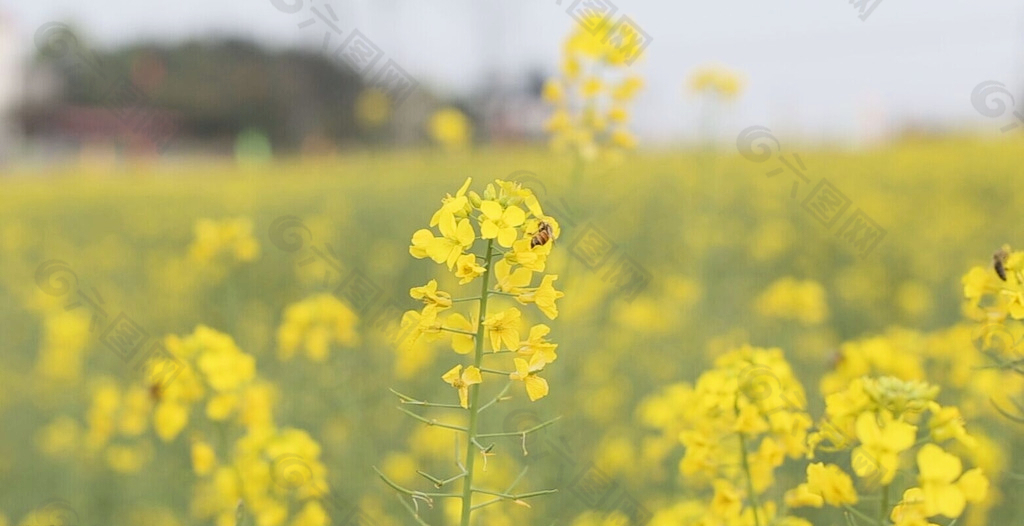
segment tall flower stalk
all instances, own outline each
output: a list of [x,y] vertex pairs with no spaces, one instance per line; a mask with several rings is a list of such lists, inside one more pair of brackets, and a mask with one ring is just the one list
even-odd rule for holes
[[557,152],[572,152],[574,160],[571,184],[581,185],[585,164],[601,159],[613,161],[621,160],[624,153],[635,148],[637,141],[628,126],[631,102],[644,84],[640,77],[629,73],[630,57],[634,49],[618,45],[612,35],[616,30],[607,19],[594,15],[588,17],[574,28],[564,43],[562,62],[559,74],[546,82],[542,96],[553,108],[553,113],[545,124],[545,129],[550,135],[551,148]]
[[[415,231],[409,253],[417,258],[429,258],[447,267],[464,286],[480,278],[479,295],[457,298],[439,288],[436,280],[410,290],[411,298],[423,301],[423,309],[405,312],[399,345],[412,345],[420,341],[436,341],[447,338],[454,352],[472,361],[453,366],[440,379],[455,389],[459,404],[429,402],[393,391],[404,405],[415,405],[429,410],[466,411],[467,426],[442,421],[399,407],[403,412],[425,424],[454,430],[466,439],[464,454],[455,460],[459,472],[449,476],[416,471],[438,490],[460,481],[462,487],[456,491],[422,491],[404,488],[378,470],[382,479],[395,490],[413,500],[405,505],[422,525],[418,510],[420,502],[432,506],[435,499],[461,499],[460,526],[469,526],[474,512],[503,501],[525,504],[524,499],[555,492],[550,489],[518,493],[514,491],[523,473],[504,491],[486,489],[473,485],[477,456],[490,456],[495,445],[482,443],[495,437],[524,437],[553,423],[556,418],[522,431],[483,433],[480,428],[480,413],[508,398],[514,383],[521,381],[531,402],[547,396],[549,385],[539,374],[557,358],[556,345],[545,339],[551,328],[543,324],[532,325],[527,333],[522,333],[523,313],[514,306],[489,310],[498,301],[515,301],[522,305],[533,305],[550,320],[558,316],[556,301],[564,295],[554,288],[555,275],[544,275],[535,286],[533,273],[543,273],[552,246],[560,231],[555,220],[545,214],[533,193],[517,183],[498,180],[488,185],[482,195],[468,190],[470,179],[453,195],[447,195],[429,223],[432,228]],[[502,377],[506,380],[489,401],[482,402],[480,392],[492,384],[483,375]],[[455,306],[476,301],[475,321],[459,313],[449,313]],[[513,368],[502,369],[489,361],[507,360],[511,354]],[[482,255],[472,250],[478,240],[483,242]],[[474,496],[485,498],[474,503]]]
[[[463,486],[460,525],[467,526],[470,522],[470,517],[472,510],[472,489],[473,471],[476,457],[473,450],[474,444],[477,440],[477,432],[479,409],[479,385],[472,385],[469,397],[469,420],[468,437],[465,456],[466,476]],[[491,261],[493,256],[493,240],[488,240],[485,259],[485,270],[482,276],[482,281],[477,320],[486,320],[489,288]],[[481,321],[478,325],[475,339],[474,360],[474,365],[478,370],[482,365],[484,336],[485,326]]]

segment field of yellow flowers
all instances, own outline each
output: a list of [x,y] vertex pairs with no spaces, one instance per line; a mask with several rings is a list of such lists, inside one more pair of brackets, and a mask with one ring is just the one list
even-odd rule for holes
[[[781,159],[741,150],[624,154],[618,163],[583,163],[535,149],[340,155],[255,166],[211,162],[25,168],[0,183],[0,278],[5,360],[0,367],[0,524],[308,525],[337,524],[626,525],[1010,524],[1021,515],[1024,427],[1015,420],[1024,380],[1013,343],[1022,336],[1024,255],[1009,248],[997,257],[1006,280],[993,267],[992,252],[1021,241],[1016,217],[1024,202],[1012,189],[1019,167],[1016,143],[963,140],[919,141],[857,153],[808,148],[800,153],[812,183],[799,188],[774,170]],[[829,225],[808,195],[837,188],[850,206]],[[845,233],[859,209],[883,235],[871,243]]]

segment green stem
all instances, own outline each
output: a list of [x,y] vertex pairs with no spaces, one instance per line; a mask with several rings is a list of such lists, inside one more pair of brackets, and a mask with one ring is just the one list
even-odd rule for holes
[[889,508],[889,485],[883,485],[881,489],[882,492],[881,497],[880,511],[879,524],[884,525],[888,523],[887,519]]
[[468,331],[457,329],[445,327],[441,326],[441,330],[449,332],[455,333],[472,336],[476,336],[476,333]]
[[435,426],[462,432],[470,432],[467,428],[460,426],[439,422],[435,419],[429,419],[417,414],[402,407],[396,407],[401,411],[414,418],[430,426]]
[[[460,526],[469,526],[472,511],[473,477],[475,459],[474,442],[477,432],[479,405],[479,384],[470,386],[468,410],[469,414],[468,439],[466,449],[465,469],[466,475],[463,481],[462,506]],[[489,284],[491,272],[491,260],[493,256],[493,239],[488,241],[485,259],[485,270],[482,276],[482,283],[477,320],[478,325],[475,341],[474,366],[479,368],[482,364],[486,313],[489,294]]]
[[[752,474],[748,458],[748,454],[746,441],[746,437],[742,431],[736,431],[740,442],[742,466],[746,476],[747,488],[755,526],[760,526],[760,519],[758,514],[759,504],[754,487]],[[739,414],[738,395],[734,404],[734,408],[737,418]]]
[[483,411],[501,400],[506,394],[510,388],[512,384],[512,380],[509,380],[501,391],[490,401],[480,406],[478,413]]
[[871,517],[851,506],[847,505],[843,505],[844,509],[850,513],[869,523],[869,524],[874,522],[874,519]]
[[747,487],[754,520],[755,526],[760,526],[760,521],[758,513],[759,503],[754,488],[752,474],[748,459],[745,436],[743,432],[738,432],[741,450],[742,465],[746,476]]
[[504,376],[508,376],[513,373],[509,371],[504,371],[486,368],[480,367],[481,372],[499,375]]

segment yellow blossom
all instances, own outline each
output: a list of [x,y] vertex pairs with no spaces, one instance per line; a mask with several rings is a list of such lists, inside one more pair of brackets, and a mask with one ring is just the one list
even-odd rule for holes
[[621,82],[613,91],[613,98],[618,101],[626,101],[633,98],[638,91],[642,89],[644,84],[642,78],[635,76],[630,76]]
[[738,74],[723,66],[719,65],[710,65],[699,68],[691,75],[689,83],[692,90],[699,93],[704,92],[714,93],[726,98],[732,98],[738,95],[742,90],[742,80]]
[[524,305],[533,303],[550,319],[555,319],[558,315],[557,307],[554,302],[565,295],[561,292],[554,289],[553,282],[559,277],[556,275],[545,275],[540,286],[532,291],[520,294],[515,298]]
[[516,352],[530,359],[535,355],[539,354],[545,363],[552,363],[557,357],[556,350],[558,345],[547,341],[546,337],[550,330],[548,326],[543,324],[539,324],[531,327],[528,339],[520,344]]
[[[987,479],[976,469],[961,477],[962,464],[959,458],[942,450],[942,448],[934,444],[926,444],[918,451],[917,458],[919,473],[919,481],[926,516],[941,515],[951,518],[959,517],[962,513],[969,495],[973,500],[983,500],[986,493]],[[960,478],[960,484],[955,482]]]
[[[517,264],[528,270],[536,272],[542,272],[545,268],[547,256],[550,252],[552,245],[550,242],[543,245],[531,246],[531,239],[527,238],[516,241],[513,243],[511,251],[505,255],[504,261]],[[554,222],[552,224],[556,239],[558,236],[558,230]]]
[[216,391],[224,391],[236,389],[244,383],[252,379],[255,373],[255,358],[240,351],[232,346],[232,347],[210,349],[202,354],[197,361],[198,368],[204,375],[209,385]]
[[[437,305],[439,309],[444,309],[452,306],[452,299],[450,294],[446,292],[437,290],[437,280],[430,280],[425,286],[410,288],[410,296],[414,299],[422,300],[426,304],[430,304]],[[462,257],[472,257],[470,254]]]
[[510,248],[517,237],[517,227],[521,226],[526,220],[525,212],[517,206],[513,205],[503,208],[501,204],[496,201],[487,200],[482,202],[479,207],[482,214],[480,225],[481,239],[497,239],[499,245]]
[[515,371],[509,375],[510,379],[524,382],[527,393],[531,401],[534,401],[548,395],[548,384],[546,380],[536,375],[543,369],[546,363],[542,354],[535,354],[528,363],[524,358],[514,358]]
[[252,222],[246,218],[236,218],[219,221],[208,219],[198,219],[195,226],[195,238],[189,248],[189,255],[193,260],[203,263],[227,262],[231,263],[252,261],[259,256],[260,247],[252,232]]
[[847,504],[857,504],[858,498],[852,480],[843,470],[834,464],[812,463],[807,468],[807,491],[821,496],[825,502],[831,506],[841,506]]
[[728,481],[723,479],[717,479],[713,481],[714,494],[710,506],[710,512],[719,517],[730,518],[738,516],[743,506],[743,498],[739,491]]
[[492,351],[498,351],[504,349],[518,349],[520,340],[519,326],[521,319],[521,312],[517,309],[513,307],[495,314],[484,321]]
[[463,371],[462,365],[457,365],[442,376],[442,380],[458,390],[460,403],[463,408],[468,408],[468,394],[469,386],[482,383],[482,379],[479,368],[473,366],[469,366]]
[[154,415],[154,429],[159,437],[166,442],[173,440],[180,432],[184,428],[188,421],[188,408],[179,403],[173,402],[163,402],[157,406]]
[[886,412],[881,413],[881,426],[874,412],[860,414],[856,422],[856,435],[862,444],[853,450],[851,455],[853,470],[862,478],[873,478],[878,477],[881,484],[886,485],[892,481],[899,466],[899,453],[913,446],[915,440],[916,426],[894,419]]
[[196,440],[192,442],[191,453],[192,465],[195,473],[200,476],[204,476],[210,474],[216,465],[216,455],[212,447],[207,443],[201,440]]
[[824,504],[824,498],[819,494],[811,491],[808,483],[802,483],[795,488],[786,492],[784,498],[786,506],[794,508],[801,507],[810,507],[821,508]]
[[955,439],[969,448],[975,447],[976,441],[966,431],[964,418],[960,415],[960,410],[956,407],[949,406],[945,407],[939,407],[938,404],[934,404],[933,414],[929,422],[932,440],[937,443],[941,443],[951,439]]
[[277,332],[278,344],[278,358],[282,360],[291,360],[297,352],[304,351],[310,360],[323,363],[327,358],[333,345],[353,346],[359,343],[359,336],[356,327],[359,318],[353,310],[333,295],[322,292],[286,307],[283,321]]
[[532,271],[524,267],[515,267],[505,259],[501,259],[494,264],[496,282],[498,289],[504,292],[513,292],[528,286],[532,280]]
[[[452,347],[455,352],[461,354],[467,354],[474,351],[475,339],[473,336],[466,334],[451,332],[452,343]],[[468,332],[475,332],[475,327],[466,317],[461,314],[456,313],[448,317],[445,322],[446,327]]]
[[472,181],[472,177],[468,177],[453,197],[450,193],[442,200],[442,206],[432,217],[429,224],[432,227],[438,225],[443,216],[449,216],[453,218],[465,218],[468,214],[470,208],[470,204],[466,194],[468,188]]
[[477,256],[473,254],[464,254],[457,259],[455,267],[456,269],[455,275],[460,279],[459,283],[464,285],[470,282],[484,273],[486,269],[477,263]]
[[454,216],[442,215],[439,220],[438,227],[442,236],[434,237],[428,229],[429,241],[419,230],[413,237],[413,246],[410,251],[416,250],[415,256],[420,252],[419,248],[422,247],[426,254],[437,263],[446,263],[450,270],[465,249],[471,246],[475,238],[475,234],[469,219],[456,220]]
[[447,107],[436,111],[431,117],[429,123],[429,132],[431,137],[442,146],[449,150],[458,150],[466,147],[470,142],[472,134],[472,124],[465,114],[453,107]]
[[436,340],[440,335],[442,325],[438,318],[438,309],[437,305],[429,304],[424,307],[422,311],[417,311],[411,310],[404,313],[401,322],[401,331],[410,335],[404,341],[410,344],[416,342],[420,337],[425,337],[429,340]]
[[316,501],[308,501],[298,513],[288,526],[326,526],[331,522],[322,505]]
[[564,90],[561,83],[557,80],[553,79],[549,79],[544,84],[542,96],[545,101],[553,103],[561,102],[564,97]]

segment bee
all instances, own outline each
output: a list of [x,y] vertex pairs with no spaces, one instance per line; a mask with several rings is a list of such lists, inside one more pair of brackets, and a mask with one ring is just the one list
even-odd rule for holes
[[157,402],[161,401],[163,397],[163,390],[162,386],[158,383],[152,383],[149,388],[149,394],[152,401]]
[[993,268],[1002,281],[1006,281],[1006,270],[1005,265],[1009,255],[1006,249],[1004,247],[993,254]]
[[545,221],[540,221],[538,224],[538,229],[531,239],[530,247],[532,248],[546,244],[553,239],[553,231],[551,225]]

